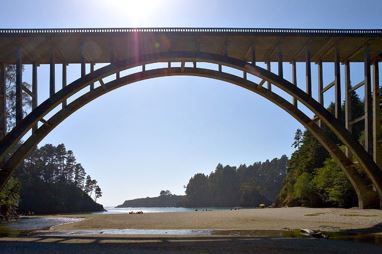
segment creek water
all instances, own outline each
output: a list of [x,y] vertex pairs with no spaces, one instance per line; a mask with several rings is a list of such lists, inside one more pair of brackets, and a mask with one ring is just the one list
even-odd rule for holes
[[0,224],[0,237],[7,237],[20,236],[27,235],[31,233],[35,230],[39,230],[48,229],[53,226],[58,225],[76,222],[82,219],[78,218],[54,217],[22,217],[14,222],[4,223]]

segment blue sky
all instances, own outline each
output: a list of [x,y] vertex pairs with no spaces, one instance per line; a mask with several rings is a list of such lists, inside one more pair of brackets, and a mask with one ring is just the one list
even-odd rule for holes
[[[199,78],[183,77],[171,77],[140,82],[117,90],[98,99],[74,114],[51,133],[42,143],[64,144],[73,150],[78,160],[93,177],[97,179],[104,192],[100,202],[106,205],[121,204],[125,199],[158,195],[160,190],[167,189],[177,194],[184,194],[184,186],[192,175],[198,172],[209,173],[219,163],[234,165],[248,164],[292,153],[291,144],[295,130],[302,127],[294,119],[271,103],[250,92],[223,82]],[[1,2],[0,27],[5,28],[95,27],[244,27],[338,28],[382,28],[381,10],[382,2],[378,0],[349,1],[305,1],[301,0],[277,1],[171,0],[134,1],[106,0],[80,1],[76,0],[56,1],[24,1],[14,0]],[[48,88],[48,66],[40,66],[40,101],[47,97]],[[78,66],[73,66],[69,80],[75,80],[79,74]],[[27,66],[24,76],[26,82],[30,77],[30,71]]]

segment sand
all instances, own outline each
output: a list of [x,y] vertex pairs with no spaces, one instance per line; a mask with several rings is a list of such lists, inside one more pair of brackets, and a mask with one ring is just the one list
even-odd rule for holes
[[[0,253],[26,253],[30,254],[51,253],[112,253],[116,254],[123,253],[167,254],[184,253],[194,254],[199,253],[261,253],[265,254],[288,253],[316,254],[320,253],[353,254],[361,253],[366,254],[382,253],[382,245],[349,241],[308,238],[271,237],[245,236],[179,236],[161,235],[157,236],[141,235],[98,235],[79,236],[71,235],[70,232],[78,230],[116,229],[205,229],[228,230],[279,230],[305,228],[326,230],[324,231],[357,230],[364,233],[373,232],[381,232],[382,216],[382,210],[336,209],[286,208],[267,208],[265,209],[247,209],[236,211],[204,211],[177,213],[165,213],[134,215],[128,214],[102,215],[85,215],[82,221],[64,225],[55,226],[48,231],[54,235],[38,234],[22,237],[0,237]],[[59,236],[53,234],[57,232],[66,232],[66,234]]]
[[372,210],[325,208],[266,208],[264,209],[247,209],[228,211],[201,211],[174,213],[128,214],[96,215],[86,216],[83,221],[53,227],[51,231],[83,230],[98,229],[205,229],[228,230],[279,230],[304,228],[317,229],[324,231],[333,231],[363,229],[377,232],[382,224],[382,210]]

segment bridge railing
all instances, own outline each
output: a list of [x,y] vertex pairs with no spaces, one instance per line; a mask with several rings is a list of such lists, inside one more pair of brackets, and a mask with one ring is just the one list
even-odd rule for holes
[[382,36],[382,29],[299,29],[277,28],[206,28],[190,28],[164,27],[162,28],[59,28],[37,29],[0,29],[0,35],[27,34],[56,34],[85,33],[137,33],[135,32],[144,33],[162,32],[191,33],[258,33],[293,34],[326,35],[324,34],[337,35],[377,35]]

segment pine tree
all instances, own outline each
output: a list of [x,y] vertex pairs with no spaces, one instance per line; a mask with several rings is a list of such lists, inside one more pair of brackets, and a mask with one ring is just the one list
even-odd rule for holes
[[75,186],[83,190],[84,190],[84,183],[86,174],[85,170],[80,163],[77,163],[74,167],[74,182]]
[[92,190],[92,180],[90,175],[88,175],[87,174],[84,188],[84,192],[88,194],[89,196],[89,194]]
[[95,200],[96,202],[98,198],[102,197],[102,192],[101,188],[97,185],[95,188]]

